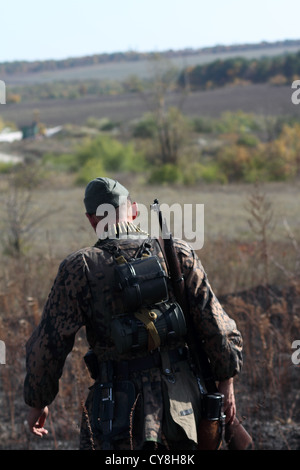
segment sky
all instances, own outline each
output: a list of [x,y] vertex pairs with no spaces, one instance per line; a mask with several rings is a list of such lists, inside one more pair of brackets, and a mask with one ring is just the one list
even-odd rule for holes
[[299,0],[251,0],[247,2],[239,0],[81,0],[12,0],[8,2],[2,2],[0,26],[0,61],[61,59],[103,53],[134,51],[143,52],[209,47],[219,44],[228,45],[266,41],[271,42],[288,39],[300,39]]

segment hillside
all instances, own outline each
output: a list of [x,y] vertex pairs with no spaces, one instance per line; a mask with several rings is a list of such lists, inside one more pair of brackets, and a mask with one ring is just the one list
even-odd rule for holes
[[[149,110],[149,106],[146,102],[145,95],[138,92],[141,86],[146,91],[155,74],[157,63],[153,62],[154,53],[129,53],[102,54],[55,61],[21,62],[0,63],[0,79],[5,81],[6,88],[7,104],[0,107],[0,117],[7,122],[13,122],[18,128],[31,122],[37,109],[41,120],[47,126],[55,126],[67,123],[79,125],[83,125],[89,117],[93,117],[98,119],[107,118],[119,123],[140,119],[143,114]],[[193,93],[183,96],[176,84],[177,77],[185,70],[199,69],[204,64],[213,64],[220,58],[225,65],[230,58],[241,57],[246,60],[271,58],[286,57],[293,60],[291,55],[300,50],[300,41],[282,41],[282,42],[250,44],[227,46],[218,46],[202,49],[188,49],[181,51],[167,51],[159,54],[163,61],[163,68],[170,71],[172,65],[175,69],[169,84],[170,91],[166,96],[166,105],[179,107],[185,115],[195,117],[219,117],[223,112],[240,110],[249,113],[278,116],[282,115],[297,116],[298,108],[291,103],[290,76],[285,76],[285,82],[277,86],[267,80],[263,83],[256,84],[241,80],[236,76],[237,81],[218,88],[218,82],[204,90],[193,86]]]
[[[141,53],[130,52],[126,53],[105,54],[59,60],[28,62],[12,62],[0,64],[0,77],[9,85],[22,85],[67,80],[85,80],[89,79],[106,80],[123,80],[132,75],[142,78],[148,78],[151,60],[157,53]],[[177,68],[182,69],[188,66],[200,65],[211,62],[217,59],[226,59],[239,56],[247,59],[274,56],[297,52],[300,48],[300,41],[286,41],[277,42],[226,46],[221,45],[202,49],[188,49],[181,51],[167,51],[158,54]]]

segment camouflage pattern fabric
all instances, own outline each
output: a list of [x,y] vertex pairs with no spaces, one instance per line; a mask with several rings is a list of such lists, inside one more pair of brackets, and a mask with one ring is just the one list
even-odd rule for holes
[[[76,333],[85,325],[88,343],[97,356],[99,363],[104,363],[108,360],[123,361],[138,357],[147,357],[147,351],[118,353],[111,339],[110,332],[111,318],[123,312],[122,296],[114,290],[114,260],[108,247],[117,244],[128,257],[133,256],[143,240],[135,232],[130,239],[108,240],[78,251],[70,255],[62,262],[45,306],[40,323],[26,344],[26,362],[27,372],[24,384],[24,400],[31,407],[41,407],[51,404],[58,392],[58,385],[66,358],[73,346]],[[194,449],[197,441],[196,427],[200,417],[199,403],[200,393],[194,376],[186,360],[171,366],[176,381],[172,383],[164,373],[164,369],[157,367],[133,373],[130,378],[134,384],[136,392],[136,399],[130,429],[124,434],[115,437],[113,441],[114,449],[141,449],[146,441],[155,445],[166,445],[170,448]],[[215,380],[223,380],[234,376],[240,372],[242,365],[242,339],[234,321],[226,314],[213,292],[200,261],[188,244],[182,241],[174,240],[186,283],[191,314],[198,336],[210,360]],[[94,390],[93,386],[88,395],[82,419],[80,438],[80,449],[102,448],[102,437],[90,430],[91,414]],[[163,256],[158,243],[152,243],[151,253],[158,256],[165,271],[167,270]],[[184,392],[178,395],[178,384],[182,384],[184,379]],[[167,358],[168,347],[164,347],[160,352]],[[184,340],[180,340],[175,346],[185,346]],[[171,286],[169,286],[170,299],[174,298]]]

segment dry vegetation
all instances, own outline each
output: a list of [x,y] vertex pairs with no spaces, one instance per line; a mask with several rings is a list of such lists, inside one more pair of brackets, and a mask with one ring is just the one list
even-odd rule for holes
[[[191,188],[143,187],[128,176],[122,181],[131,188],[134,198],[148,205],[158,196],[160,202],[205,203],[205,243],[199,254],[216,293],[226,309],[236,320],[244,338],[245,361],[244,370],[236,382],[236,394],[239,416],[244,419],[246,428],[253,436],[256,449],[299,449],[300,369],[291,362],[291,343],[300,337],[300,305],[299,301],[300,239],[298,222],[299,186],[276,183],[257,188],[248,185],[224,186],[202,186]],[[78,336],[75,347],[67,360],[60,386],[59,395],[50,407],[49,436],[41,441],[29,435],[24,424],[27,410],[23,402],[22,391],[25,369],[25,342],[38,322],[47,296],[61,259],[70,252],[94,242],[94,238],[83,213],[82,194],[84,188],[74,188],[57,180],[55,190],[52,181],[47,187],[34,189],[26,188],[14,199],[16,208],[21,212],[25,192],[29,193],[27,219],[30,237],[25,238],[24,251],[13,256],[7,249],[3,252],[0,275],[0,337],[6,344],[7,353],[6,364],[0,366],[1,390],[0,432],[2,449],[76,449],[83,403],[90,381],[82,359],[87,349],[83,330]],[[12,190],[7,187],[7,181],[1,179],[1,220],[5,220],[8,197]],[[33,223],[40,214],[40,224]]]
[[[204,204],[204,245],[199,254],[214,290],[228,312],[236,321],[244,339],[244,369],[235,383],[238,414],[253,437],[256,449],[300,449],[300,368],[292,362],[292,342],[300,339],[300,299],[299,165],[298,126],[276,141],[276,127],[281,118],[288,116],[298,119],[298,108],[291,103],[291,87],[261,84],[231,86],[187,94],[179,107],[182,113],[207,125],[209,120],[219,118],[226,111],[251,113],[264,117],[264,124],[256,137],[269,144],[274,139],[273,157],[277,152],[286,169],[294,157],[298,171],[283,182],[273,182],[257,187],[251,184],[203,184],[192,178],[194,170],[184,152],[180,162],[183,168],[191,168],[191,178],[186,187],[172,184],[155,186],[146,186],[147,177],[141,172],[132,174],[111,174],[130,188],[134,199],[147,206],[157,197],[161,203]],[[48,422],[49,436],[41,440],[28,434],[25,422],[27,414],[22,391],[25,372],[25,343],[37,324],[60,262],[70,252],[94,243],[94,236],[85,217],[83,207],[83,187],[74,186],[75,175],[68,169],[36,166],[32,174],[30,165],[25,165],[12,185],[7,167],[0,168],[0,339],[6,344],[6,364],[0,366],[0,449],[77,449],[82,407],[91,381],[82,360],[87,348],[84,331],[79,332],[74,349],[66,361],[58,395],[51,407]],[[64,125],[64,131],[55,138],[30,140],[1,145],[1,152],[25,156],[28,161],[43,162],[44,154],[59,155],[59,163],[67,165],[84,137],[96,135],[97,128],[87,126],[87,121],[118,123],[119,129],[112,129],[112,135],[125,142],[132,138],[132,128],[150,108],[140,93],[125,93],[117,96],[83,96],[76,99],[49,99],[9,104],[1,109],[2,122],[12,121],[18,126],[30,123],[37,110],[46,127]],[[210,137],[203,128],[189,136],[200,159],[215,154],[215,136]],[[165,90],[164,103],[168,106],[178,106],[178,97],[175,92]],[[246,155],[253,157],[250,141],[239,154],[242,165]],[[147,140],[142,147],[150,151]],[[199,149],[205,140],[207,149]],[[104,168],[110,173],[116,168]],[[222,181],[212,178],[204,181]]]

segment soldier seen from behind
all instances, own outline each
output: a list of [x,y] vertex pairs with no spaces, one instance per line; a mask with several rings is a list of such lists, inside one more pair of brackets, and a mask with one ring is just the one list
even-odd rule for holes
[[[223,399],[224,420],[227,426],[236,420],[236,411],[233,378],[240,373],[242,365],[242,339],[234,321],[225,312],[214,294],[202,265],[194,250],[183,240],[174,240],[174,246],[184,281],[188,310],[188,321],[177,300],[161,240],[152,238],[133,223],[137,214],[137,205],[131,201],[128,190],[118,182],[108,178],[96,178],[86,186],[84,201],[87,218],[97,234],[96,245],[73,252],[61,263],[38,326],[26,344],[26,374],[24,388],[25,403],[29,406],[28,423],[31,432],[39,437],[48,433],[44,426],[49,407],[57,395],[65,360],[73,348],[76,332],[85,326],[87,340],[90,348],[85,359],[94,382],[88,394],[86,405],[88,416],[83,412],[80,436],[80,449],[112,450],[125,449],[137,450],[146,449],[192,450],[203,448],[204,436],[199,432],[205,411],[203,405],[207,392],[203,371],[189,342],[189,334],[193,329],[193,338],[202,348],[208,360],[213,378]],[[99,206],[105,208],[113,207],[116,218],[109,218],[109,210],[97,216]]]

